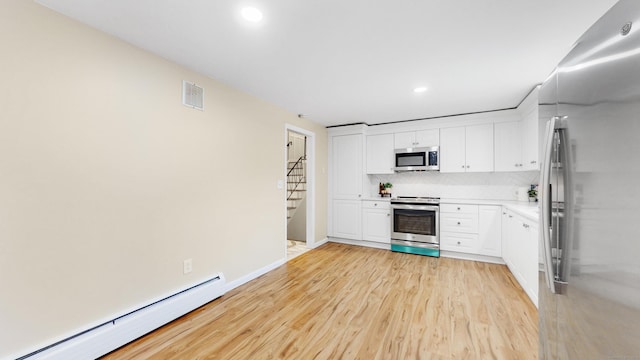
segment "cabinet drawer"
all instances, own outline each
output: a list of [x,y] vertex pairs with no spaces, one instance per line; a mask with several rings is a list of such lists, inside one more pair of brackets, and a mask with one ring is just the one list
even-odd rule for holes
[[441,215],[440,220],[440,228],[442,232],[470,233],[478,234],[478,214],[450,214],[446,213]]
[[440,204],[440,213],[451,213],[472,214],[478,214],[478,205],[460,204]]
[[362,208],[365,209],[380,209],[389,210],[390,208],[390,202],[386,201],[372,201],[364,200],[366,201],[362,201]]
[[440,241],[441,249],[444,250],[455,251],[469,253],[473,253],[477,247],[478,241],[478,235],[474,234],[465,234],[457,233],[441,232],[440,237]]

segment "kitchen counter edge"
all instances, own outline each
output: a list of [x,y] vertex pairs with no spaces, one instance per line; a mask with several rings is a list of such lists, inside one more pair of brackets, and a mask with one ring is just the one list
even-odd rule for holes
[[462,204],[485,205],[489,205],[502,206],[532,221],[539,222],[539,202],[526,202],[511,200],[502,200],[480,199],[460,199],[442,198],[440,202],[442,204]]

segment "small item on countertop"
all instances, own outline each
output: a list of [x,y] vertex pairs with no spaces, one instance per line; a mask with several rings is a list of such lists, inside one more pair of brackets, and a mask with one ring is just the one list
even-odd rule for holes
[[393,185],[391,183],[387,182],[388,183],[381,184],[382,188],[382,196],[387,196],[391,197],[391,190]]
[[385,189],[383,184],[381,181],[379,184],[379,195],[382,197],[384,197],[384,193]]

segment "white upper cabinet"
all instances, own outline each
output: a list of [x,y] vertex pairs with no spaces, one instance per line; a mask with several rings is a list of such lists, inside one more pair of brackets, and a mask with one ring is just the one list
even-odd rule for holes
[[494,149],[493,124],[483,124],[463,127],[445,128],[440,130],[440,142],[441,172],[490,172],[494,170]]
[[[332,172],[331,176],[332,184],[332,195],[333,199],[359,199],[362,197],[363,175],[363,134],[353,134],[349,135],[334,136],[331,138],[332,142],[332,167],[331,165]],[[358,205],[358,213],[361,212]]]
[[522,150],[523,170],[539,170],[539,157],[538,120],[538,107],[534,105],[525,116],[523,120],[522,133]]
[[495,172],[506,172],[523,170],[522,157],[521,126],[521,122],[512,122],[494,123],[495,164]]
[[380,135],[370,135],[366,137],[367,144],[366,145],[366,174],[393,174],[394,160],[394,134],[382,134]]
[[524,100],[518,109],[521,115],[522,120],[521,133],[520,137],[522,142],[522,158],[523,170],[530,170],[535,171],[539,170],[539,153],[540,149],[539,142],[539,124],[540,124],[538,108],[538,88],[535,88]]
[[431,129],[429,130],[425,130],[409,132],[400,132],[394,134],[394,138],[395,148],[404,148],[423,147],[438,146],[440,142],[439,135],[439,129]]
[[455,128],[445,128],[440,130],[441,134],[440,157],[441,162],[440,167],[441,172],[466,172],[465,144],[466,142],[465,127],[457,127]]
[[466,165],[467,172],[489,172],[494,171],[494,149],[493,128],[493,124],[485,124],[481,125],[466,126]]

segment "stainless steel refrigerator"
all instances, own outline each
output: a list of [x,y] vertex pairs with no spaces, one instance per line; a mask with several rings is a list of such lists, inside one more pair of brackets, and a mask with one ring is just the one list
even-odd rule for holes
[[621,0],[585,33],[542,86],[539,95],[539,111],[541,123],[546,123],[542,152],[543,162],[539,189],[541,197],[540,246],[542,260],[539,281],[539,309],[540,359],[640,359],[640,0]]

